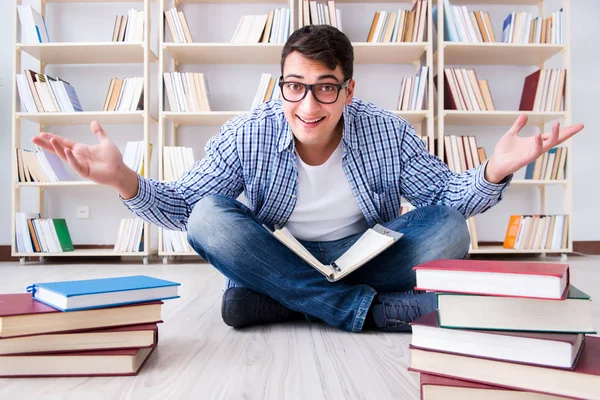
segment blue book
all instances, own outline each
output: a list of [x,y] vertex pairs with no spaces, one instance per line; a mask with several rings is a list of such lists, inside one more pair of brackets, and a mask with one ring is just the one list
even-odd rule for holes
[[102,308],[131,304],[178,298],[178,289],[180,283],[164,280],[143,275],[112,278],[36,283],[28,287],[27,291],[32,293],[33,299],[63,311],[72,311]]

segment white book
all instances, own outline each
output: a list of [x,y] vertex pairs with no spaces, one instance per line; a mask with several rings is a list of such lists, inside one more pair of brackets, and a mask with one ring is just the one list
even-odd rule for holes
[[369,228],[349,249],[336,260],[329,265],[323,264],[316,258],[284,227],[271,231],[266,225],[262,226],[283,244],[304,260],[310,265],[325,276],[331,282],[336,281],[351,273],[391,246],[403,236],[403,233],[395,232],[377,224],[373,228]]
[[17,74],[16,77],[17,86],[19,97],[21,101],[22,111],[25,112],[37,112],[37,108],[36,108],[34,99],[27,82],[27,78],[22,74]]

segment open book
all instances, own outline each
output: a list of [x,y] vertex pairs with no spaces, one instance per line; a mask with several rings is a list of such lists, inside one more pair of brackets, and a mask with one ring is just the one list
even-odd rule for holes
[[317,270],[327,277],[329,281],[333,282],[342,278],[357,269],[392,245],[404,235],[402,233],[396,232],[377,224],[372,228],[368,229],[349,249],[330,265],[326,265],[322,263],[309,252],[285,227],[271,231],[267,226],[263,225],[268,231],[280,241]]

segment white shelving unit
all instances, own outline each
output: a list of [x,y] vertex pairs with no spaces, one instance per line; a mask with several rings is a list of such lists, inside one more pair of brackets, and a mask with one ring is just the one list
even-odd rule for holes
[[[188,43],[184,44],[165,42],[165,24],[162,17],[159,26],[159,86],[159,138],[158,142],[159,156],[159,179],[162,179],[163,151],[167,137],[166,131],[172,132],[173,142],[178,128],[184,126],[220,126],[231,118],[248,111],[177,112],[165,111],[162,78],[164,71],[175,71],[183,64],[278,64],[280,60],[283,44]],[[389,110],[401,116],[431,138],[433,143],[434,134],[433,67],[433,36],[431,12],[432,1],[428,0],[426,42],[418,43],[379,43],[353,42],[355,57],[355,64],[412,64],[416,73],[421,65],[429,66],[427,97],[427,104],[424,111],[409,111]],[[285,0],[180,0],[168,3],[169,8],[175,5],[218,3],[247,4],[268,3],[280,6],[293,7]],[[381,3],[394,4],[393,8],[397,9],[401,5],[412,7],[412,1],[376,0],[336,0],[336,3]],[[195,255],[191,253],[164,252],[162,242],[162,229],[159,229],[158,254],[166,264],[169,256]],[[166,8],[168,1],[160,0],[159,11],[162,15]],[[187,19],[190,25],[194,24],[193,19]],[[372,15],[364,15],[370,21]]]
[[[16,6],[21,4],[21,0],[14,0],[14,57],[12,87],[13,98],[12,105],[12,164],[13,168],[11,189],[12,195],[12,217],[11,230],[12,234],[11,253],[23,263],[26,257],[39,257],[41,261],[46,257],[58,256],[62,257],[97,256],[141,257],[145,265],[148,261],[150,242],[150,223],[144,223],[144,252],[115,253],[112,249],[76,249],[72,252],[56,253],[18,253],[16,245],[15,213],[20,211],[21,203],[21,189],[27,187],[37,188],[39,197],[39,212],[43,218],[45,211],[44,202],[46,188],[85,187],[101,187],[91,182],[85,181],[46,183],[17,183],[17,166],[15,150],[23,145],[29,146],[21,141],[21,121],[26,120],[38,124],[39,133],[48,126],[88,125],[95,119],[102,125],[119,125],[128,124],[143,125],[143,139],[150,144],[150,124],[156,122],[150,116],[150,66],[157,58],[150,48],[150,29],[144,29],[144,41],[140,43],[118,42],[105,42],[101,43],[83,42],[24,44],[19,42],[20,23]],[[93,111],[69,113],[62,112],[50,113],[32,113],[20,112],[15,75],[21,72],[22,54],[28,54],[37,60],[36,72],[44,74],[46,66],[53,64],[123,64],[138,63],[143,65],[144,89],[144,110],[132,112],[113,112]],[[106,3],[127,2],[123,0],[41,0],[37,6],[37,10],[42,16],[46,16],[46,7],[52,3]],[[150,28],[150,0],[142,0],[145,15],[144,26]],[[144,176],[149,177],[150,146],[146,146]]]
[[[436,121],[438,133],[437,155],[444,160],[444,127],[453,125],[466,126],[472,125],[491,126],[504,126],[508,129],[520,114],[527,114],[528,124],[538,126],[541,132],[551,130],[550,123],[558,120],[564,125],[571,125],[571,85],[570,52],[570,0],[562,0],[566,23],[566,42],[560,45],[550,44],[473,43],[449,42],[444,40],[444,12],[443,0],[437,0],[437,50],[435,55],[437,66],[437,110]],[[558,54],[562,57],[562,68],[566,69],[565,104],[564,111],[556,112],[539,112],[511,110],[491,111],[460,111],[444,109],[444,67],[458,65],[473,65],[537,66],[541,69],[545,68],[546,61]],[[555,185],[562,186],[564,215],[572,215],[572,148],[570,140],[561,145],[568,148],[566,175],[565,180],[512,180],[511,186],[528,186],[537,187],[540,193],[540,214],[546,214],[547,194],[546,188]],[[564,255],[573,251],[572,230],[572,222],[569,216],[568,231],[568,244],[566,248],[557,250],[522,250],[506,249],[499,245],[479,245],[477,249],[470,250],[470,254],[506,254],[521,253],[536,254],[559,253]],[[484,10],[487,5],[537,6],[539,15],[546,17],[548,13],[544,0],[452,0],[452,5],[477,5],[478,9]],[[519,210],[514,210],[513,214],[520,214]],[[509,190],[504,196],[510,196]]]

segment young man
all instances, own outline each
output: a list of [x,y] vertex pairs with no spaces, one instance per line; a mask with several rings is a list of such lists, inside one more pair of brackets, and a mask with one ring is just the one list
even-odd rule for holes
[[[412,266],[438,258],[465,258],[470,243],[465,218],[485,211],[500,201],[513,173],[582,129],[582,124],[561,129],[556,122],[551,132],[521,139],[517,134],[527,121],[522,115],[496,145],[494,154],[481,166],[460,174],[452,173],[440,159],[428,153],[410,125],[393,114],[354,98],[353,49],[347,37],[332,26],[318,25],[301,28],[289,37],[282,54],[281,101],[267,102],[246,115],[231,119],[206,146],[206,154],[179,182],[165,183],[144,179],[124,165],[121,154],[97,123],[90,125],[100,144],[90,147],[44,132],[33,142],[57,154],[85,178],[116,188],[126,206],[135,214],[166,229],[187,230],[190,245],[232,282],[223,295],[222,316],[226,324],[236,327],[288,320],[304,316],[311,320],[321,320],[342,330],[357,332],[369,326],[388,331],[410,331],[409,321],[434,309],[434,294],[411,292],[416,282]],[[347,250],[367,228],[377,223],[404,234],[400,241],[342,280],[332,283],[268,233],[261,225],[287,227],[321,262],[329,264]],[[400,196],[409,200],[417,209],[400,217]],[[246,205],[235,200],[243,192]]]

